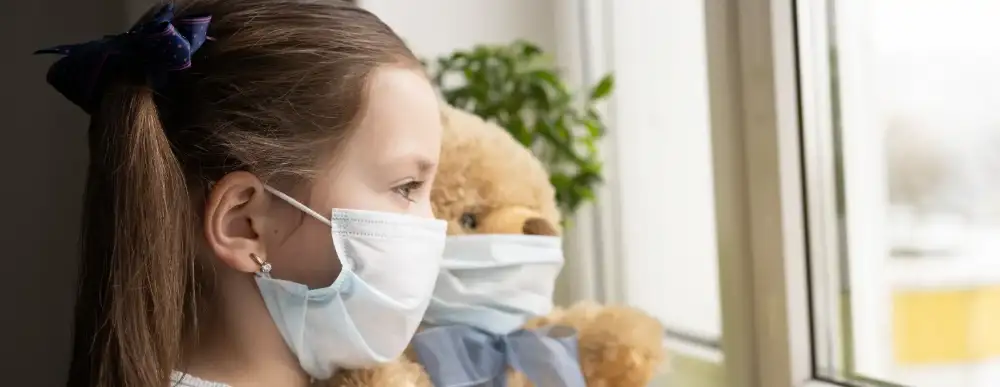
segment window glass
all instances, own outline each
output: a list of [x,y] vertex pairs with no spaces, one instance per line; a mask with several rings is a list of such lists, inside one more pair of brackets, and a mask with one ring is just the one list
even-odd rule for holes
[[807,193],[817,368],[824,378],[923,386],[1000,386],[1000,113],[1000,2],[975,0],[836,0],[816,1],[797,1]]

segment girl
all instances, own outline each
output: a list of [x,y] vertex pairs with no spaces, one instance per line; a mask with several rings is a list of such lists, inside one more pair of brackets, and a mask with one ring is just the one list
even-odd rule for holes
[[394,33],[375,16],[347,2],[296,0],[193,0],[157,7],[129,32],[88,43],[42,51],[65,55],[50,69],[49,83],[92,116],[89,135],[91,154],[85,208],[83,250],[69,386],[307,386],[311,380],[328,378],[339,368],[369,367],[396,358],[408,344],[427,306],[437,273],[445,235],[445,223],[432,218],[428,192],[436,171],[442,130],[436,96],[417,59]]

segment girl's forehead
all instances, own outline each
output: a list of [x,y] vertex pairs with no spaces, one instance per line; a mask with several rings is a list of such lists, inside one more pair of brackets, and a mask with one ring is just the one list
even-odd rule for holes
[[379,70],[373,75],[362,120],[349,148],[353,148],[355,157],[362,156],[379,163],[384,163],[399,159],[405,159],[420,164],[436,164],[440,147],[442,127],[437,96],[428,80],[422,75],[412,70],[399,68],[387,68]]

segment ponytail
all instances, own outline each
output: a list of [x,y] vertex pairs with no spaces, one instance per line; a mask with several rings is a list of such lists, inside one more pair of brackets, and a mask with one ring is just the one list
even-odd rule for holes
[[182,168],[162,127],[151,88],[137,85],[116,85],[106,90],[98,112],[92,116],[89,139],[90,159],[86,189],[82,236],[83,241],[74,333],[74,342],[68,386],[107,387],[142,387],[166,385],[180,355],[185,316],[192,317],[194,305],[194,214]]

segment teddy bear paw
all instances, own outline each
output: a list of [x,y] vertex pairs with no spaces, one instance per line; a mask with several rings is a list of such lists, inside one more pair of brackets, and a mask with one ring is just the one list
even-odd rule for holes
[[420,365],[404,358],[366,369],[346,370],[336,373],[333,378],[326,382],[323,386],[332,387],[433,387],[431,381]]
[[637,309],[628,307],[610,306],[595,308],[589,305],[577,316],[587,316],[581,321],[575,321],[572,325],[578,328],[579,350],[581,365],[589,386],[641,387],[646,386],[661,369],[666,359],[666,354],[663,347],[664,329],[661,323],[655,318]]

